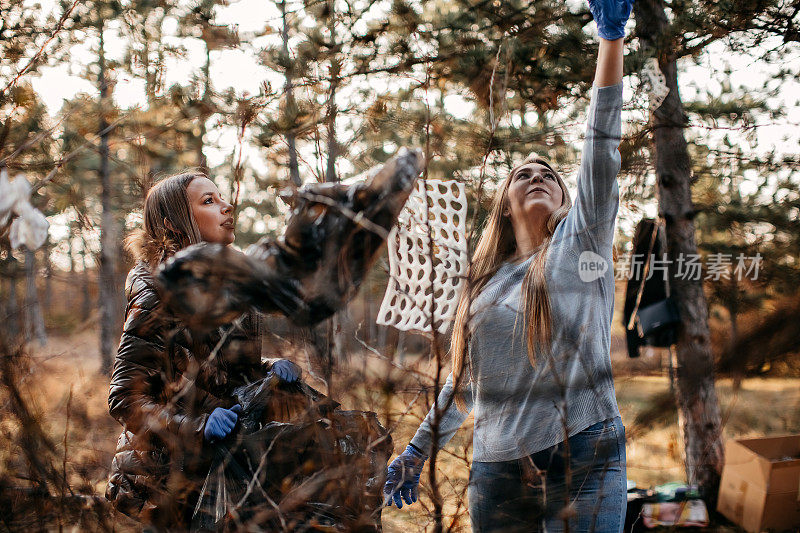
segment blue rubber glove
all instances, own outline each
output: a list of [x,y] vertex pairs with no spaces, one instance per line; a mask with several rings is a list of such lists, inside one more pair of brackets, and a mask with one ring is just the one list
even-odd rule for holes
[[385,505],[390,506],[394,502],[398,509],[403,508],[403,500],[410,505],[418,500],[418,487],[421,473],[427,457],[422,454],[416,449],[409,445],[406,450],[392,461],[388,468],[387,479],[383,489]]
[[272,366],[271,371],[275,373],[281,380],[290,383],[297,381],[301,375],[301,370],[299,366],[289,360],[283,359],[278,359]]
[[588,0],[590,10],[597,25],[599,36],[604,39],[609,40],[616,40],[624,37],[625,33],[625,26],[630,16],[633,4],[635,0]]
[[204,430],[204,437],[207,442],[212,442],[226,438],[231,432],[238,421],[238,417],[242,410],[241,405],[236,404],[231,409],[227,409],[219,407],[214,410],[209,417],[206,422]]

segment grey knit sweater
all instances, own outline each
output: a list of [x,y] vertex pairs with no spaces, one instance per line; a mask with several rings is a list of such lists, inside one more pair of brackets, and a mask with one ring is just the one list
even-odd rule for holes
[[[522,280],[533,256],[522,263],[503,264],[472,303],[471,339],[467,352],[471,362],[471,380],[464,390],[464,399],[474,414],[473,460],[484,462],[514,460],[547,448],[599,421],[619,415],[615,394],[610,359],[611,322],[614,304],[614,284],[612,244],[619,193],[616,177],[620,167],[619,143],[621,134],[622,83],[602,88],[593,87],[585,143],[578,175],[578,192],[572,208],[555,230],[546,260],[547,278],[553,327],[551,357],[537,354],[537,364],[532,368],[526,352],[526,329],[519,300]],[[443,448],[467,417],[452,402],[453,378],[451,373],[438,397],[439,421],[436,425],[437,409],[432,408],[410,442],[428,454],[433,446],[433,427],[438,425],[438,445]]]

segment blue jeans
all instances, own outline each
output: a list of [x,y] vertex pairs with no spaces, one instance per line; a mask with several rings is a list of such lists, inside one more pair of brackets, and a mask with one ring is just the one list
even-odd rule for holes
[[620,416],[593,425],[554,446],[517,460],[500,462],[472,462],[469,484],[469,506],[473,532],[505,532],[564,531],[569,520],[569,531],[622,533],[625,519],[627,500],[625,441],[625,432]]

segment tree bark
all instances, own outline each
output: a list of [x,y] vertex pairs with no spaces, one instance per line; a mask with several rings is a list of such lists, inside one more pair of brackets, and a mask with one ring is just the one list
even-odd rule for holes
[[104,26],[101,22],[100,31],[99,72],[100,106],[100,159],[99,176],[101,184],[101,199],[102,211],[100,239],[101,243],[99,277],[100,321],[101,325],[100,342],[101,372],[106,373],[110,372],[114,355],[114,344],[117,333],[116,320],[117,311],[116,282],[116,234],[111,203],[111,180],[109,168],[109,140],[108,123],[105,117],[106,108],[109,104],[103,33]]
[[[335,100],[339,82],[339,72],[340,66],[339,59],[336,54],[332,54],[330,65],[329,92],[327,115],[327,147],[328,155],[325,182],[335,182],[339,180],[336,170],[337,147],[336,132],[336,121],[338,109]],[[332,367],[334,361],[342,361],[347,356],[344,352],[341,314],[344,309],[330,318],[328,322],[328,342],[327,353]],[[336,20],[335,4],[334,0],[328,0],[328,23],[330,46],[336,47],[335,19]]]
[[72,227],[70,227],[68,236],[67,241],[68,245],[67,250],[67,255],[69,263],[69,270],[71,280],[75,273],[74,238]]
[[724,456],[721,441],[721,419],[715,388],[714,364],[708,325],[708,310],[701,280],[685,279],[676,276],[675,267],[678,256],[686,258],[697,253],[694,219],[695,212],[691,196],[692,166],[684,134],[687,121],[678,90],[677,65],[672,43],[664,42],[668,24],[663,0],[641,0],[634,4],[637,35],[644,51],[652,50],[656,55],[670,91],[663,104],[653,113],[652,120],[654,129],[652,150],[654,154],[660,215],[665,218],[672,295],[677,301],[681,316],[676,355],[677,362],[675,390],[679,413],[679,423],[686,450],[686,472],[689,483],[698,485],[704,499],[714,508]]
[[197,160],[197,165],[201,173],[208,173],[208,164],[207,159],[204,153],[204,138],[207,130],[206,123],[209,117],[211,91],[210,76],[210,46],[208,42],[206,44],[206,60],[203,67],[204,85],[204,89],[201,108],[198,118],[199,133],[195,140],[195,149]]
[[64,292],[65,300],[69,302],[76,302],[78,299],[78,295],[76,290],[77,284],[73,282],[76,278],[75,240],[73,232],[74,231],[72,225],[69,226],[68,246],[67,250],[69,263],[69,279],[71,282]]
[[[292,74],[290,66],[290,60],[288,42],[288,24],[286,14],[286,1],[282,0],[278,5],[280,9],[282,17],[282,39],[283,53],[287,62],[285,69],[285,80],[284,92],[286,99],[286,112],[294,121],[296,117],[296,107],[293,93]],[[299,187],[302,183],[299,173],[299,168],[296,144],[296,139],[293,130],[289,130],[286,134],[286,138],[289,155],[289,173],[292,183]]]
[[8,338],[12,341],[16,341],[20,331],[20,322],[17,289],[18,265],[10,250],[9,249],[3,272],[3,280],[7,294],[2,297],[4,318],[3,316],[3,328]]
[[728,311],[730,316],[730,322],[731,332],[730,336],[729,347],[733,347],[738,339],[738,317],[739,307],[737,303],[733,303],[728,307]]
[[45,276],[45,286],[43,302],[45,312],[49,312],[52,304],[52,262],[50,257],[52,246],[49,235],[48,235],[43,248],[43,253],[42,257],[44,262]]
[[46,344],[47,337],[36,285],[36,276],[35,251],[25,248],[25,268],[26,282],[25,305],[25,338],[26,342],[30,342],[34,337],[42,345]]
[[[335,100],[339,82],[340,63],[336,54],[331,54],[327,122],[327,143],[328,157],[325,178],[326,182],[338,181],[335,166],[337,156],[336,125],[336,118],[338,110]],[[331,48],[336,46],[335,24],[335,2],[332,0],[328,0],[329,34],[330,44]]]
[[85,237],[81,237],[82,242],[81,253],[80,251],[82,271],[81,274],[82,290],[81,313],[81,319],[84,321],[88,319],[91,313],[92,305],[90,290],[90,282],[86,259],[87,247]]

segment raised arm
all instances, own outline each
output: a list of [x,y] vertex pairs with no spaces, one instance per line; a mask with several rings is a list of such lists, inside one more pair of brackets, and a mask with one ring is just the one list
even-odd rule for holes
[[621,159],[618,149],[621,136],[621,123],[624,28],[632,7],[632,0],[590,0],[589,4],[598,26],[600,39],[596,70],[587,122],[587,128],[578,176],[578,190],[574,206],[570,213],[566,226],[570,235],[575,236],[580,243],[582,250],[591,250],[604,256],[610,255],[615,221],[619,203],[619,190],[616,177],[621,165]]
[[625,26],[630,16],[634,0],[589,0],[589,7],[597,26],[600,42],[594,85],[598,87],[605,87],[615,85],[622,81],[623,71],[623,44],[625,32]]
[[594,85],[598,87],[606,87],[615,85],[621,82],[623,77],[623,47],[624,39],[608,40],[600,37],[597,63],[594,82]]

